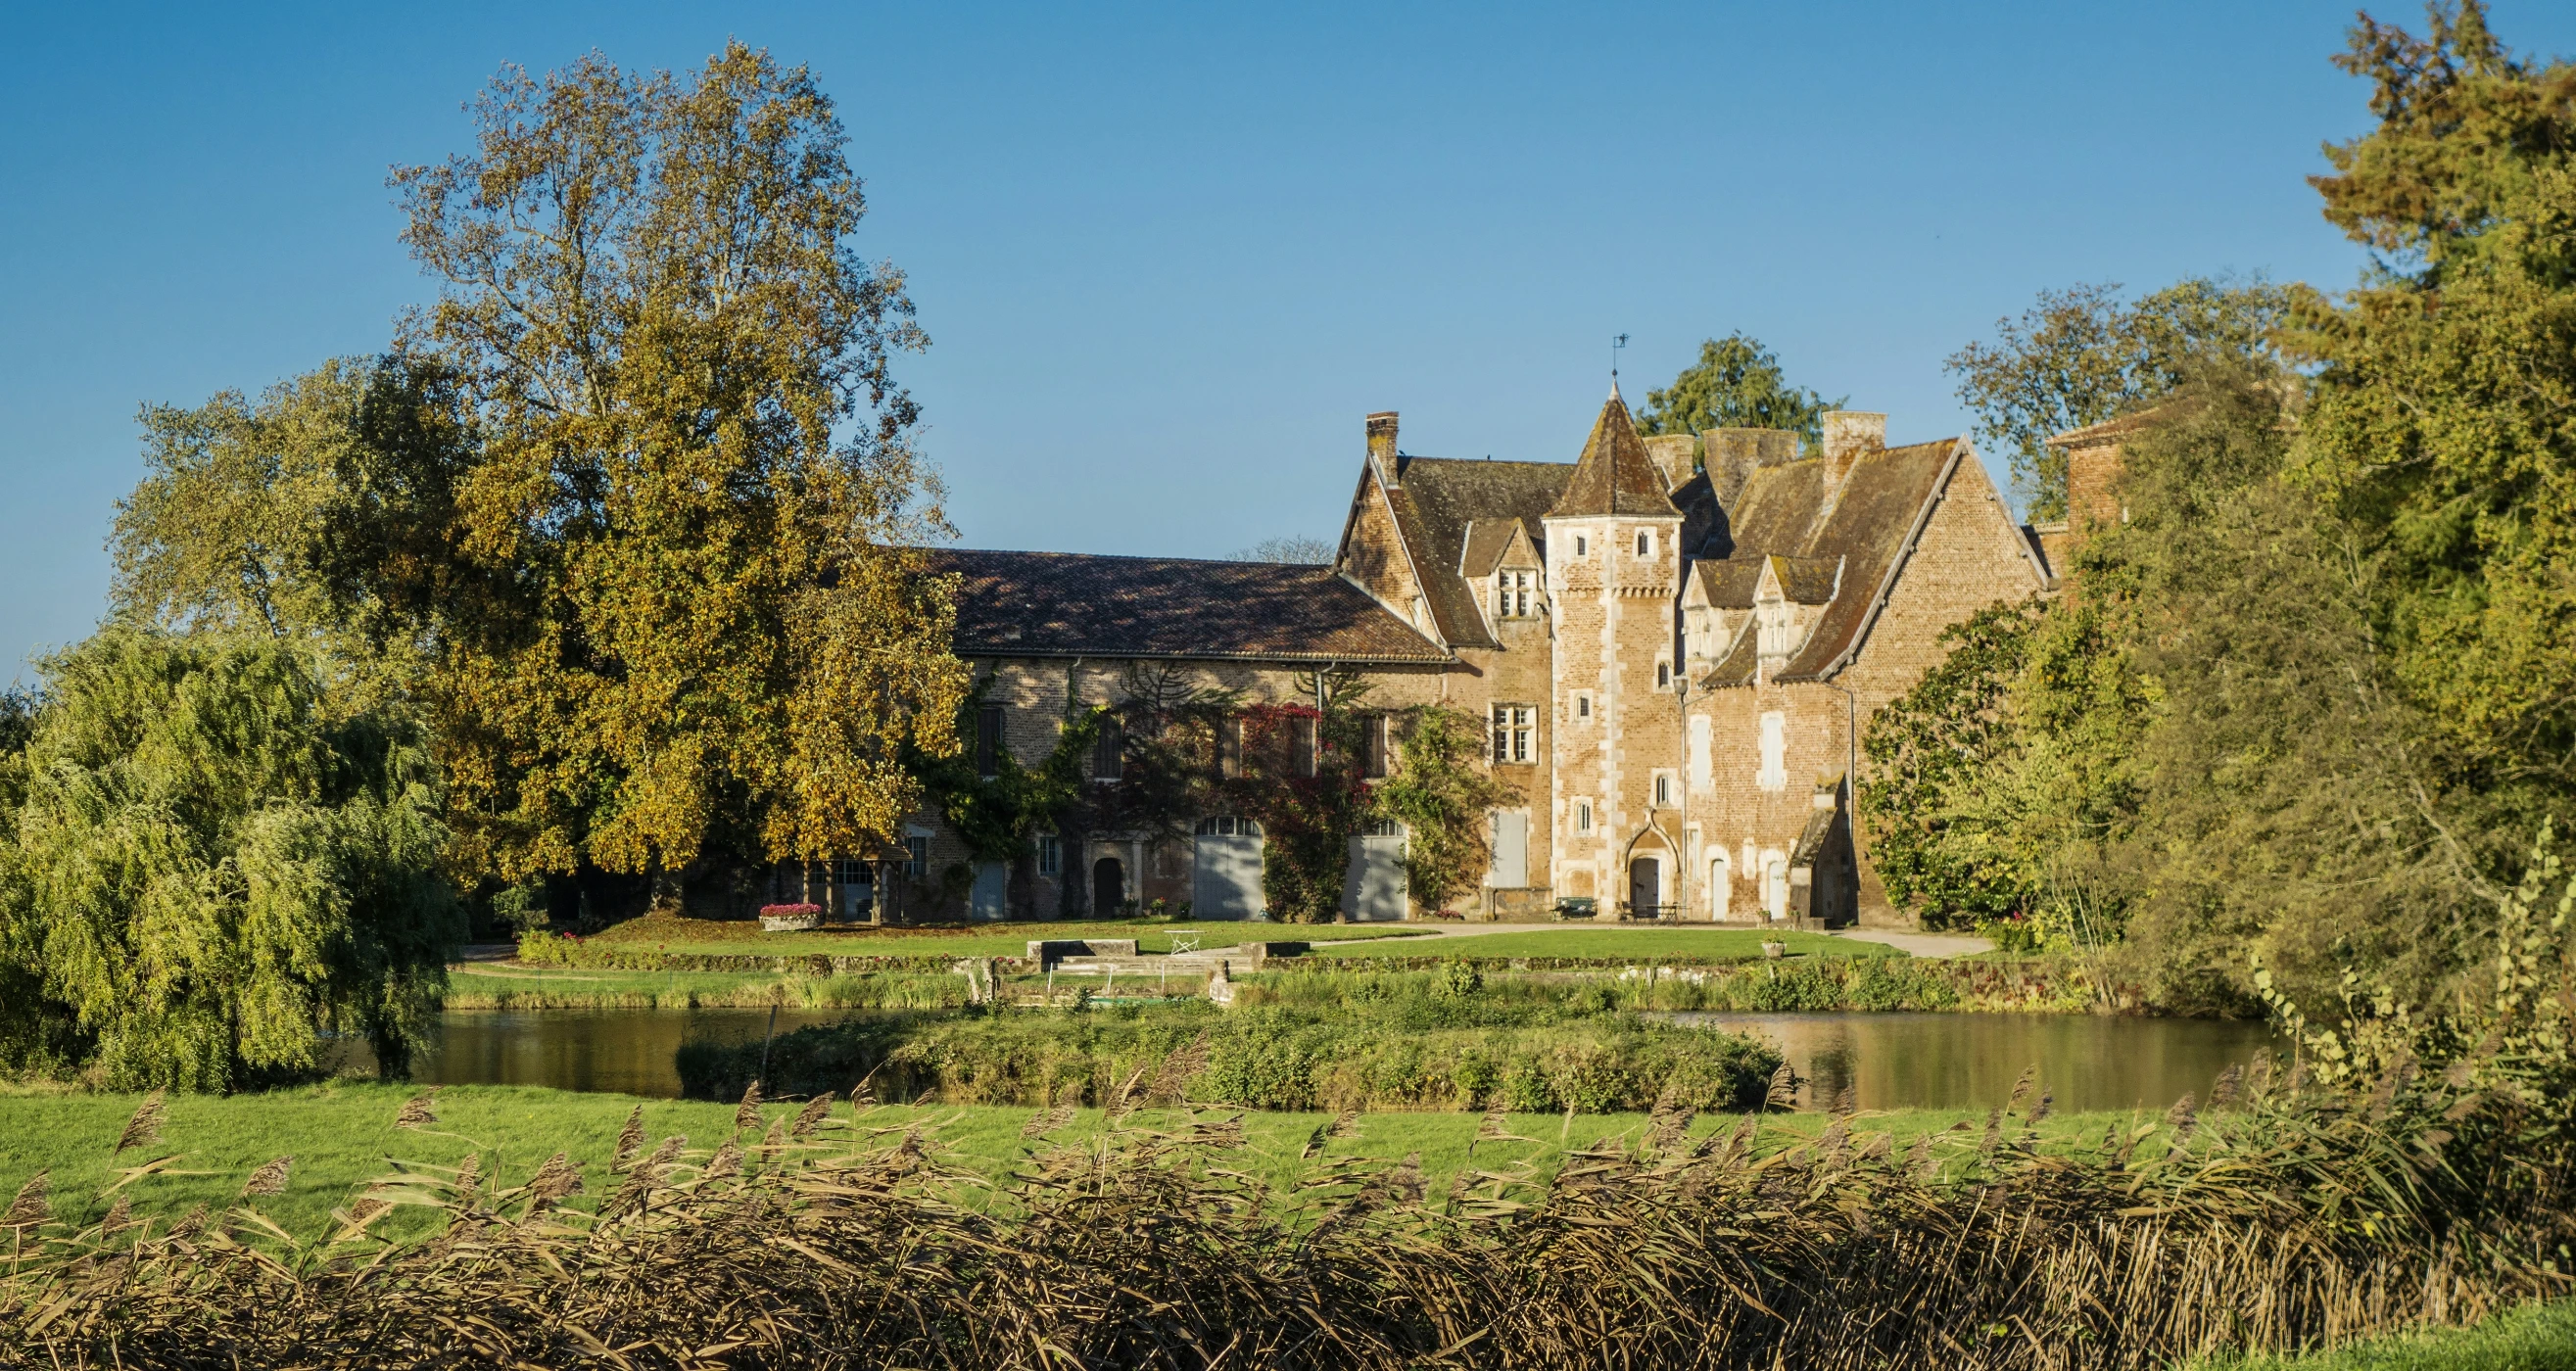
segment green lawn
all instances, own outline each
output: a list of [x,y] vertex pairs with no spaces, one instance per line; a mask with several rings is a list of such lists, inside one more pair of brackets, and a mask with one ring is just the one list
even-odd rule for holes
[[[111,1157],[112,1146],[142,1097],[0,1088],[0,1198],[12,1194],[36,1171],[48,1171],[55,1213],[66,1220],[95,1216],[107,1207],[97,1196],[118,1170],[175,1155],[169,1169],[128,1187],[137,1209],[165,1212],[232,1202],[251,1170],[281,1154],[295,1157],[285,1193],[261,1207],[293,1232],[312,1232],[363,1183],[409,1163],[451,1167],[470,1151],[516,1184],[559,1149],[585,1168],[593,1195],[610,1182],[605,1167],[627,1114],[640,1103],[652,1137],[685,1133],[695,1146],[712,1148],[732,1132],[733,1105],[499,1086],[452,1086],[437,1093],[434,1130],[397,1130],[393,1117],[415,1088],[345,1081],[267,1094],[170,1097],[161,1142]],[[920,1106],[876,1108],[864,1121],[871,1129],[931,1124],[954,1164],[989,1175],[1001,1173],[1032,1150],[1018,1133],[1036,1109]],[[1396,1159],[1419,1151],[1426,1174],[1439,1180],[1466,1168],[1481,1116],[1455,1113],[1373,1113],[1360,1117],[1358,1139],[1331,1143],[1330,1152]],[[1647,1121],[1639,1115],[1514,1116],[1508,1128],[1532,1141],[1480,1144],[1472,1161],[1484,1168],[1531,1160],[1548,1173],[1567,1149],[1642,1131]],[[1298,1152],[1328,1114],[1254,1113],[1246,1116],[1247,1148],[1221,1161],[1279,1184],[1303,1172]],[[1949,1130],[1969,1116],[1935,1110],[1858,1116],[1856,1128],[1895,1132],[1900,1147],[1919,1133]],[[2099,1139],[2111,1115],[2053,1116],[2045,1126],[2051,1142]],[[1825,1121],[1821,1114],[1767,1116],[1760,1125],[1765,1140],[1812,1137]],[[1100,1110],[1085,1110],[1056,1141],[1098,1133],[1104,1124]],[[1710,1116],[1694,1124],[1694,1134],[1738,1126],[1737,1116]],[[1150,1127],[1176,1116],[1146,1110],[1136,1120]],[[792,1103],[766,1107],[771,1118],[799,1108]]]
[[1339,957],[1430,956],[1513,958],[1588,958],[1650,961],[1661,958],[1760,958],[1764,941],[1782,941],[1791,955],[1854,957],[1901,957],[1907,955],[1885,945],[1791,931],[1777,932],[1719,928],[1589,929],[1546,929],[1441,939],[1429,944],[1404,942],[1315,947],[1314,955]]
[[931,929],[851,927],[793,933],[762,933],[757,923],[646,917],[615,925],[588,941],[699,955],[950,955],[962,957],[1017,956],[1025,953],[1027,942],[1043,939],[1136,939],[1141,952],[1170,952],[1174,934],[1197,934],[1203,947],[1225,946],[1247,941],[1309,941],[1317,938],[1360,939],[1419,936],[1428,926],[1300,925],[1239,921],[1077,921],[1017,922]]
[[2466,1330],[2430,1330],[2375,1340],[2337,1351],[2297,1357],[2217,1358],[2189,1363],[2190,1371],[2576,1371],[2576,1303],[2525,1306]]
[[684,1009],[715,1007],[764,1007],[775,1002],[789,1008],[937,1007],[964,1003],[963,978],[937,972],[808,976],[758,972],[641,971],[510,964],[472,963],[450,968],[445,1007],[452,1009]]

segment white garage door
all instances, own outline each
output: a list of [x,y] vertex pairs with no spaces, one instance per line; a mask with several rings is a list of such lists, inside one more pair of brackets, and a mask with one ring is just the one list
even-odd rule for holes
[[1404,861],[1406,839],[1399,835],[1354,836],[1350,841],[1350,857],[1342,903],[1343,915],[1355,922],[1402,920],[1406,911],[1407,885]]
[[1263,838],[1257,833],[1202,833],[1194,838],[1191,917],[1198,919],[1243,919],[1257,916],[1265,908],[1262,894]]

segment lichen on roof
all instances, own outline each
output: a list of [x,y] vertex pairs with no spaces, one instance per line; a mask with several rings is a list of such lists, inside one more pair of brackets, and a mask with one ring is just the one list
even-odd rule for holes
[[1622,398],[1614,387],[1595,423],[1558,503],[1548,512],[1550,517],[1678,517],[1680,512],[1668,497],[1664,476],[1647,449]]

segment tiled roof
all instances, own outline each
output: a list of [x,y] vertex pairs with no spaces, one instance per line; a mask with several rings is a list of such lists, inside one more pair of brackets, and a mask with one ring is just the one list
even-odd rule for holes
[[2157,419],[2164,407],[2157,406],[2048,436],[2044,441],[2051,447],[2088,446],[2125,437],[2146,427]]
[[[1816,456],[1753,471],[1730,517],[1731,563],[1776,556],[1813,566],[1841,563],[1840,590],[1826,599],[1790,598],[1825,605],[1806,641],[1777,675],[1780,680],[1816,679],[1854,644],[1950,471],[1969,451],[1961,439],[1939,441],[1858,453],[1848,478],[1837,489],[1826,460]],[[1753,676],[1754,639],[1747,633],[1706,678],[1710,685],[1740,684]],[[1737,572],[1700,572],[1710,587],[1733,587]],[[1794,572],[1796,579],[1811,580],[1816,571]]]
[[1400,664],[1444,662],[1450,655],[1329,568],[1308,565],[1033,552],[934,550],[926,554],[929,571],[958,576],[956,650],[961,656],[1124,657]]
[[1769,559],[1786,601],[1802,605],[1818,605],[1826,603],[1834,597],[1843,565],[1840,557],[1788,557],[1775,554]]
[[1675,516],[1680,513],[1668,497],[1665,478],[1646,448],[1615,386],[1599,415],[1560,500],[1549,512],[1550,517]]
[[1691,574],[1698,581],[1709,604],[1718,609],[1745,610],[1752,607],[1760,578],[1761,562],[1759,558],[1750,557],[1742,559],[1705,560],[1692,563]]
[[1488,518],[1470,521],[1465,532],[1464,544],[1457,566],[1460,575],[1472,579],[1488,576],[1495,571],[1508,547],[1517,524],[1517,520]]
[[1519,521],[1534,543],[1544,547],[1542,519],[1561,494],[1575,468],[1561,463],[1414,458],[1400,461],[1397,484],[1386,492],[1401,534],[1423,579],[1425,597],[1445,641],[1456,646],[1495,647],[1477,607],[1479,596],[1459,572],[1471,526],[1482,539],[1489,524],[1496,534],[1508,535],[1508,522]]

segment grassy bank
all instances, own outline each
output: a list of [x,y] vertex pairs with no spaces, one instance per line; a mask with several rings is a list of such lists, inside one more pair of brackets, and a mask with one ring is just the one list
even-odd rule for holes
[[951,957],[1022,956],[1028,941],[1044,939],[1134,939],[1142,952],[1170,952],[1174,935],[1195,935],[1208,948],[1243,941],[1304,941],[1319,937],[1366,940],[1418,936],[1428,930],[1420,926],[1298,925],[1236,921],[1112,920],[1008,922],[925,928],[852,926],[783,933],[764,933],[756,921],[716,921],[650,915],[614,925],[594,936],[571,941],[594,947],[700,955],[946,956]]
[[820,976],[784,975],[766,972],[639,971],[485,963],[472,963],[450,969],[444,1008],[462,1010],[759,1008],[774,1004],[793,1009],[952,1008],[966,1003],[965,979],[947,972],[891,972]]
[[1484,1000],[1545,1008],[1564,1017],[1647,1011],[1804,1012],[1856,1011],[2097,1012],[2134,1002],[2134,996],[2103,984],[2087,967],[2068,959],[1980,961],[1891,958],[1797,958],[1729,966],[1630,964],[1612,971],[1587,963],[1547,970],[1541,962],[1461,958],[1415,970],[1413,961],[1375,957],[1272,961],[1264,971],[1239,977],[1246,1003],[1365,1004],[1437,998],[1449,978],[1472,974]]
[[[280,1155],[294,1157],[283,1190],[263,1208],[292,1233],[313,1234],[355,1189],[404,1165],[452,1167],[473,1153],[484,1171],[515,1184],[559,1151],[585,1176],[585,1208],[615,1184],[609,1168],[619,1131],[637,1107],[650,1137],[683,1136],[711,1148],[733,1133],[736,1104],[494,1086],[447,1086],[433,1096],[434,1126],[399,1129],[394,1119],[418,1088],[345,1081],[294,1090],[244,1095],[168,1097],[160,1142],[111,1156],[115,1142],[145,1097],[126,1094],[0,1090],[0,1195],[10,1194],[39,1172],[48,1175],[54,1214],[67,1221],[94,1220],[112,1201],[98,1197],[121,1169],[175,1156],[170,1166],[122,1191],[142,1213],[178,1214],[199,1203],[218,1208],[237,1199],[250,1173]],[[1451,1113],[1369,1113],[1326,1144],[1321,1155],[1393,1162],[1416,1153],[1426,1178],[1439,1183],[1470,1168],[1526,1164],[1551,1175],[1567,1155],[1609,1140],[1637,1140],[1649,1129],[1645,1114],[1512,1114],[1501,1125],[1516,1140],[1476,1143],[1481,1117]],[[927,1129],[939,1157],[962,1170],[999,1180],[1045,1145],[1098,1141],[1110,1130],[1104,1110],[1081,1109],[1042,1143],[1022,1136],[1028,1123],[1046,1111],[1020,1106],[886,1106],[868,1112],[869,1128]],[[1243,1116],[1246,1141],[1235,1162],[1284,1193],[1308,1167],[1298,1154],[1336,1115],[1320,1112],[1253,1112]],[[1946,1111],[1903,1111],[1859,1117],[1904,1143],[1985,1119]],[[1765,1116],[1753,1145],[1764,1155],[1817,1135],[1828,1121],[1816,1114]],[[2043,1146],[2073,1147],[2132,1116],[2073,1114],[2046,1121]],[[1131,1117],[1138,1127],[1173,1128],[1187,1117],[1172,1109],[1148,1108]],[[1734,1129],[1738,1117],[1710,1114],[1689,1125],[1694,1138]],[[798,1114],[800,1102],[763,1105],[763,1127]],[[426,1232],[428,1215],[413,1212],[408,1230]]]
[[[1655,961],[1670,964],[1711,964],[1763,960],[1763,942],[1784,942],[1790,954],[1809,957],[1904,957],[1908,955],[1885,945],[1792,931],[1771,932],[1739,929],[1678,927],[1674,928],[1541,928],[1523,932],[1479,933],[1425,944],[1398,940],[1315,946],[1310,955],[1317,958],[1361,958],[1435,956],[1477,959],[1568,959],[1594,961]],[[1340,928],[1316,936],[1339,938]]]
[[1544,996],[1421,993],[1408,989],[1387,995],[1221,1009],[1202,1001],[1084,1009],[879,1016],[785,1033],[773,1043],[685,1043],[676,1061],[685,1094],[710,1100],[736,1097],[763,1070],[781,1092],[818,1093],[874,1077],[880,1094],[955,1104],[1104,1105],[1132,1079],[1195,1043],[1206,1068],[1186,1085],[1186,1098],[1274,1110],[1324,1109],[1481,1110],[1496,1097],[1518,1112],[1618,1113],[1674,1099],[1699,1109],[1748,1108],[1759,1102],[1781,1058],[1770,1046],[1737,1035],[1597,1012]]
[[2576,1304],[2552,1303],[2517,1308],[2468,1329],[2428,1329],[2370,1341],[2344,1349],[2290,1357],[2229,1357],[2198,1360],[2187,1364],[2187,1371],[2576,1371]]

